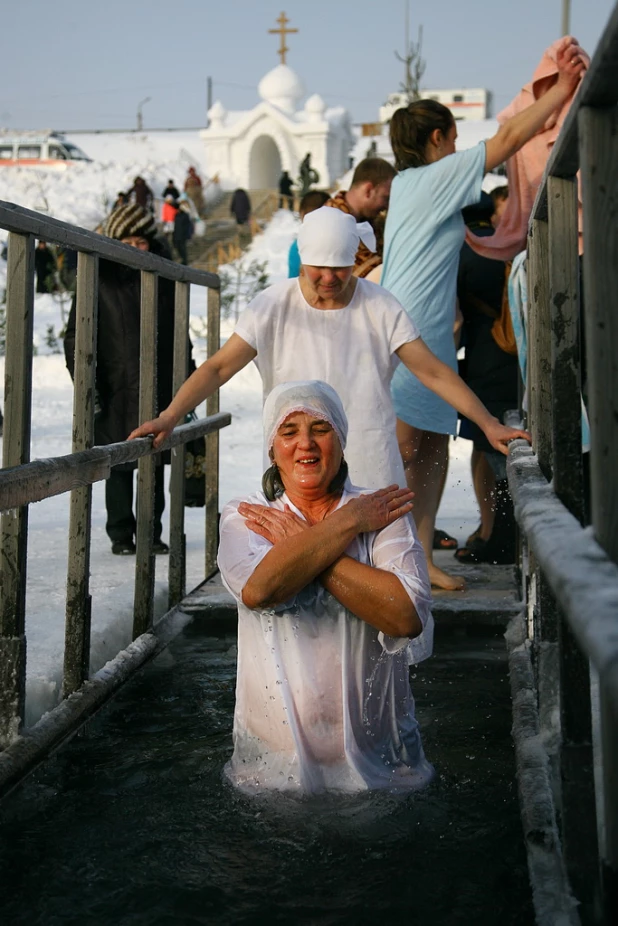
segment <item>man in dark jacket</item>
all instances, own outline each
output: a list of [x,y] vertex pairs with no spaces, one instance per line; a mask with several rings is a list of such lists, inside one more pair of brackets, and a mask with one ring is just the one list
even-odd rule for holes
[[187,242],[191,239],[194,229],[191,217],[189,201],[186,194],[182,194],[179,203],[179,207],[174,220],[173,236],[172,237],[174,247],[178,253],[182,264],[186,266],[188,262],[187,255]]
[[284,170],[281,175],[279,182],[279,191],[280,195],[279,202],[279,208],[283,208],[287,205],[290,210],[293,210],[293,195],[292,197],[293,182],[287,170]]
[[238,225],[247,224],[251,211],[251,204],[250,199],[247,193],[244,189],[239,188],[234,191],[230,206],[230,212],[234,215]]
[[54,256],[44,240],[40,240],[35,251],[36,293],[51,293],[56,289],[55,280],[56,262]]
[[[102,258],[99,269],[96,387],[99,408],[95,412],[95,443],[103,445],[124,440],[139,422],[140,310],[140,272]],[[112,542],[112,552],[119,555],[135,554],[134,539],[136,522],[133,512],[133,473],[136,463],[114,466],[106,485],[107,532]],[[157,400],[159,409],[167,407],[172,397],[174,318],[174,283],[159,277],[157,361]],[[115,210],[108,219],[105,228],[106,235],[133,246],[164,256],[163,249],[155,237],[156,225],[151,213],[133,203]],[[163,461],[159,455],[155,476],[155,505],[154,552],[167,553],[169,548],[161,539],[162,527],[161,518],[165,503],[164,498]],[[74,298],[68,321],[64,344],[67,366],[72,377],[74,365],[76,302]]]
[[137,176],[134,180],[134,184],[128,192],[127,195],[129,199],[133,196],[134,203],[146,210],[152,211],[154,202],[154,196],[152,190],[141,176]]

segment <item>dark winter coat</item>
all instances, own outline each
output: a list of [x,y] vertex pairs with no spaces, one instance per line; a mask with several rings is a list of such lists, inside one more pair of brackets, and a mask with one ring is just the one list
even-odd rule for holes
[[[95,417],[95,443],[101,445],[126,440],[129,434],[139,423],[140,299],[140,272],[102,259],[99,271],[96,389],[101,410]],[[157,412],[167,407],[172,397],[174,321],[174,283],[159,277],[157,375]],[[73,378],[74,366],[76,303],[74,298],[67,325],[64,343],[66,363]],[[135,463],[120,465],[124,469],[135,469]],[[191,360],[189,373],[196,368]]]
[[174,220],[173,239],[174,245],[182,244],[190,239],[193,234],[193,223],[188,212],[181,208],[177,213]]
[[174,199],[174,200],[178,200],[180,194],[178,190],[174,184],[168,184],[164,190],[162,195],[164,199],[170,194]]
[[56,269],[56,261],[50,249],[37,247],[35,251],[36,293],[48,293],[54,291],[54,281],[53,276]]
[[144,180],[140,178],[134,184],[127,194],[129,198],[133,195],[135,203],[145,209],[150,210],[152,206],[154,197],[151,189]]
[[281,175],[279,182],[279,191],[281,195],[285,195],[287,196],[291,195],[293,186],[293,182],[287,172]]
[[235,217],[238,224],[245,224],[250,216],[251,208],[251,203],[247,192],[243,189],[237,189],[234,193],[231,202],[230,211]]
[[[517,407],[518,395],[518,366],[517,357],[506,353],[498,346],[491,332],[494,320],[500,313],[505,282],[505,262],[481,257],[465,243],[460,253],[457,291],[460,307],[464,320],[462,332],[462,344],[465,348],[465,359],[460,368],[460,374],[469,387],[485,405],[490,412],[501,420],[505,411]],[[493,449],[477,426],[470,423],[470,432],[463,435],[474,440],[475,448],[486,451]],[[469,226],[475,235],[482,237],[493,235],[493,228],[487,223],[470,222]]]

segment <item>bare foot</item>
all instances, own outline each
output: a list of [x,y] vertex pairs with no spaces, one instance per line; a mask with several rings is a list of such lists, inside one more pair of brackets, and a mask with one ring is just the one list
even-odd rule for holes
[[438,588],[450,591],[465,590],[466,586],[464,577],[451,575],[445,572],[432,563],[428,563],[428,569],[430,581],[432,587]]

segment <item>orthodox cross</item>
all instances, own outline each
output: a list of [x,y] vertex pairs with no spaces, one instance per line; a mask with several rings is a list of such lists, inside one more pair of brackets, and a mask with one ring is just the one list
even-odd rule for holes
[[295,28],[286,29],[286,25],[289,21],[283,11],[277,21],[280,25],[280,29],[269,29],[269,34],[279,34],[281,39],[278,54],[280,55],[282,64],[286,64],[286,53],[290,50],[286,47],[285,40],[285,35],[293,33],[297,33],[299,30]]

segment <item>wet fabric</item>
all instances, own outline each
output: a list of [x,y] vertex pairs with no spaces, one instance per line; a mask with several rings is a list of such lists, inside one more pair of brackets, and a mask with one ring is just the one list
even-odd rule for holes
[[[483,142],[473,148],[447,156],[426,166],[404,170],[393,180],[385,232],[384,266],[381,284],[397,298],[420,331],[421,337],[437,357],[457,371],[453,328],[455,319],[456,285],[459,255],[465,232],[461,210],[479,201],[485,163],[485,146]],[[457,412],[425,386],[402,365],[395,372],[391,388],[396,416],[414,427],[438,433],[456,434]]]
[[264,404],[263,417],[264,448],[268,451],[272,448],[278,428],[289,416],[296,412],[304,412],[315,418],[328,421],[336,432],[342,450],[345,449],[348,430],[348,421],[340,399],[335,390],[327,384],[318,380],[306,380],[279,384],[270,392]]
[[264,399],[276,384],[303,379],[321,379],[336,390],[346,411],[349,427],[346,455],[351,481],[362,486],[377,489],[395,483],[405,487],[405,477],[395,431],[395,418],[389,388],[394,369],[400,363],[395,352],[404,344],[418,338],[418,330],[397,301],[381,287],[360,278],[349,305],[342,309],[322,310],[314,308],[304,299],[298,279],[277,283],[258,295],[241,315],[234,332],[258,352],[254,361],[262,377]]
[[[225,506],[221,520],[221,539],[218,561],[224,582],[239,604],[238,669],[234,726],[234,754],[224,770],[231,781],[245,791],[279,790],[312,793],[328,789],[350,792],[374,789],[410,790],[424,786],[433,778],[433,768],[424,755],[407,668],[432,654],[433,620],[430,610],[430,590],[424,555],[408,515],[381,531],[359,535],[345,552],[357,560],[395,573],[413,602],[425,630],[415,639],[389,637],[353,615],[317,582],[312,582],[291,600],[273,609],[250,610],[242,603],[241,592],[251,574],[271,548],[270,542],[249,530],[237,510],[239,498]],[[302,517],[285,494],[271,503],[260,492],[245,501],[282,510],[286,504]],[[347,484],[338,508],[362,491]]]

